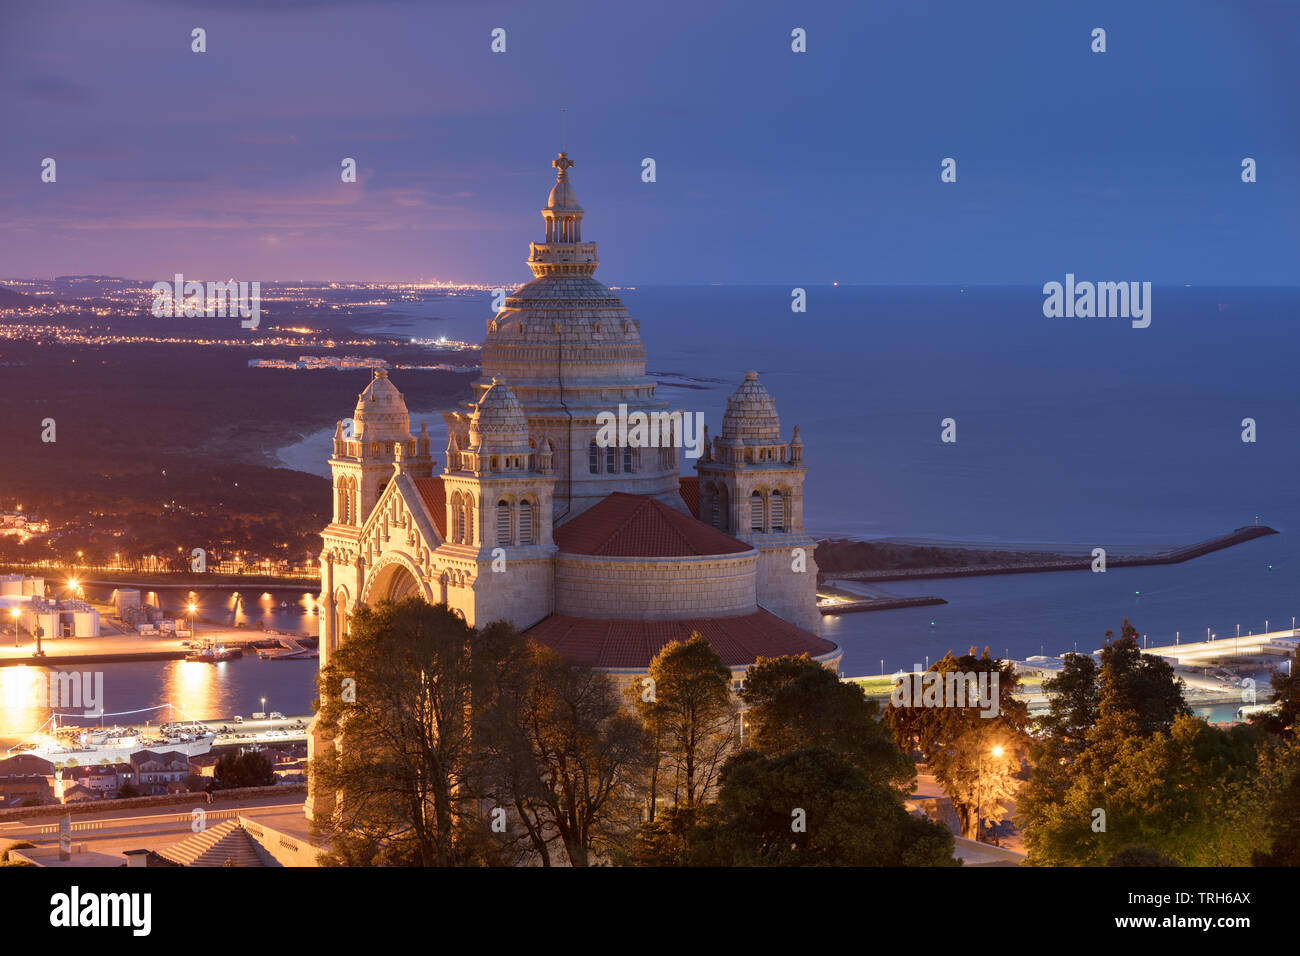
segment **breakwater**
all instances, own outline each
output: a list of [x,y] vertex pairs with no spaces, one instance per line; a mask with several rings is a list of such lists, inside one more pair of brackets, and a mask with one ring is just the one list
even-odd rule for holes
[[[1090,570],[1094,559],[1089,555],[1056,557],[1012,563],[904,569],[885,569],[862,571],[849,571],[826,574],[823,579],[829,583],[836,580],[869,581],[913,580],[1062,571]],[[1106,566],[1108,570],[1112,568],[1177,564],[1262,537],[1280,533],[1275,529],[1265,526],[1248,526],[1224,535],[1172,550],[1146,555],[1107,555]]]

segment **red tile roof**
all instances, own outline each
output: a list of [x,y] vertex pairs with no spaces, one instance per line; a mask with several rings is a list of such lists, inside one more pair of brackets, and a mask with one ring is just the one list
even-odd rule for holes
[[428,511],[439,536],[446,540],[446,497],[445,488],[441,475],[432,477],[418,477],[413,479],[416,488]]
[[690,513],[698,519],[700,515],[699,486],[699,476],[681,476],[679,480],[679,492]]
[[732,554],[750,550],[750,546],[698,521],[652,497],[614,492],[588,510],[555,530],[554,539],[561,552],[585,555],[634,557],[679,557]]
[[808,653],[815,657],[834,651],[838,645],[807,632],[761,608],[754,613],[738,617],[667,620],[596,619],[557,615],[547,617],[525,632],[527,636],[584,666],[606,668],[645,668],[664,645],[673,640],[687,640],[693,632],[700,632],[729,668],[751,664],[759,658]]

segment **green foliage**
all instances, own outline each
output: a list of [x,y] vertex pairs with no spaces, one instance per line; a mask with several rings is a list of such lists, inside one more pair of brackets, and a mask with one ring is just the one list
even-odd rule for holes
[[651,683],[635,682],[628,686],[629,695],[649,734],[656,757],[650,779],[648,800],[649,814],[653,819],[661,789],[673,806],[692,807],[702,802],[713,790],[723,761],[736,744],[738,712],[731,690],[731,672],[701,634],[693,633],[687,642],[672,641],[665,645],[651,662],[648,673]]
[[1293,652],[1287,671],[1278,668],[1271,671],[1272,702],[1278,705],[1276,711],[1261,714],[1251,719],[1271,733],[1282,735],[1290,733],[1300,726],[1296,719],[1300,716],[1300,645]]
[[[1058,777],[1058,785],[1049,791],[1039,789],[1034,778],[1018,803],[1031,863],[1043,865],[1103,865],[1128,845],[1141,845],[1184,866],[1224,866],[1248,864],[1253,850],[1266,842],[1267,785],[1260,771],[1262,736],[1258,730],[1244,726],[1221,730],[1190,716],[1176,717],[1168,733],[1137,734],[1137,724],[1122,714],[1104,716],[1092,733],[1088,749]],[[1104,830],[1099,829],[1097,810],[1104,811]]]
[[1244,865],[1270,839],[1266,803],[1283,788],[1289,748],[1267,741],[1257,729],[1241,726],[1224,731],[1191,717],[1182,695],[1183,685],[1167,662],[1139,651],[1136,629],[1125,619],[1121,638],[1107,641],[1099,668],[1092,668],[1081,658],[1071,657],[1062,676],[1044,685],[1058,694],[1041,726],[1047,735],[1033,748],[1035,766],[1018,800],[1018,821],[1024,828],[1030,863],[1046,865],[1103,865],[1132,845],[1164,856],[1180,865]]
[[[327,819],[314,821],[314,831],[332,850],[321,859],[327,865],[453,865],[469,862],[461,831],[477,822],[458,795],[470,772],[470,706],[476,674],[472,650],[474,631],[445,605],[433,606],[415,597],[404,601],[360,608],[353,617],[349,637],[337,647],[317,680],[320,693],[319,728],[327,738],[342,738],[342,747],[327,747],[313,760],[314,786],[337,795],[335,812]],[[345,679],[355,691],[344,697]]]
[[1013,665],[990,657],[987,648],[981,657],[972,647],[967,654],[956,658],[950,653],[928,669],[946,680],[948,675],[989,673],[998,677],[998,708],[996,716],[983,716],[987,709],[981,706],[889,706],[884,719],[901,748],[917,747],[953,805],[960,819],[963,836],[977,837],[979,817],[1000,821],[1007,811],[1007,802],[1014,791],[1013,779],[1019,771],[1028,749],[1027,727],[1029,719],[1026,705],[1013,697],[1018,681]]
[[1125,618],[1120,640],[1110,640],[1114,632],[1106,631],[1107,642],[1101,651],[1100,686],[1098,718],[1114,712],[1127,714],[1134,723],[1136,733],[1144,736],[1160,731],[1168,731],[1177,717],[1189,715],[1190,711],[1183,699],[1183,682],[1175,676],[1171,665],[1160,657],[1141,653],[1136,629]]
[[499,665],[483,684],[476,708],[475,737],[481,760],[476,773],[477,792],[494,807],[511,809],[510,828],[502,843],[506,848],[527,847],[535,861],[549,867],[556,852],[562,852],[572,867],[606,863],[623,855],[630,845],[645,804],[646,781],[655,759],[648,734],[637,718],[628,713],[610,677],[573,664],[560,655],[531,641],[500,639]]
[[275,784],[275,776],[272,764],[261,752],[247,751],[239,754],[229,752],[220,757],[214,769],[214,781],[216,789],[230,789],[269,786]]
[[1116,852],[1107,862],[1107,867],[1177,867],[1179,863],[1147,847],[1136,845],[1127,845]]
[[1038,728],[1051,743],[1052,756],[1075,756],[1083,749],[1087,733],[1096,723],[1100,715],[1100,670],[1096,662],[1089,656],[1078,654],[1068,654],[1060,674],[1043,682],[1043,691],[1049,695],[1049,712],[1036,720]]
[[860,685],[843,682],[830,670],[804,655],[798,657],[760,658],[747,672],[740,696],[747,706],[745,745],[772,758],[801,749],[822,748],[838,754],[867,775],[874,784],[893,787],[901,794],[909,794],[916,777],[914,763],[901,751],[886,726],[881,723],[879,706],[866,698]]
[[1292,737],[1268,749],[1261,757],[1261,775],[1264,781],[1264,788],[1270,795],[1265,808],[1265,849],[1257,850],[1251,859],[1254,866],[1300,866],[1300,738]]
[[867,775],[840,756],[823,748],[796,750],[771,758],[747,750],[729,760],[723,771],[718,802],[702,808],[667,813],[641,832],[633,858],[643,865],[760,866],[854,865],[859,866],[920,866],[955,865],[952,836],[941,825],[909,815],[891,789],[871,783]]

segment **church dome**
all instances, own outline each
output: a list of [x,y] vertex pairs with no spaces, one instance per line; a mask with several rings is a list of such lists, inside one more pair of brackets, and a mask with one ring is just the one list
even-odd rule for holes
[[566,178],[555,183],[549,195],[547,206],[547,210],[558,210],[575,211],[581,209],[573,185]]
[[723,416],[721,437],[725,443],[763,444],[780,442],[780,424],[774,400],[759,380],[756,372],[748,371],[741,386],[728,398],[726,411]]
[[494,377],[491,384],[474,407],[469,427],[470,445],[479,454],[530,454],[528,420],[513,391],[505,384]]
[[402,395],[390,381],[386,369],[378,369],[366,389],[360,394],[354,413],[354,433],[357,440],[372,441],[408,441],[412,438],[409,425],[409,414]]

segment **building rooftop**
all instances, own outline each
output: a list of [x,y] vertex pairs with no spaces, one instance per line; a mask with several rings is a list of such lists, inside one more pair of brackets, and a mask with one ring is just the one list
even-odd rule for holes
[[669,620],[591,619],[552,614],[525,632],[527,636],[555,650],[575,663],[588,667],[645,669],[664,645],[674,640],[685,641],[695,632],[700,633],[728,667],[741,667],[751,664],[761,657],[808,654],[816,658],[835,652],[837,645],[803,630],[761,608],[752,614],[726,618],[701,618]]
[[615,492],[554,531],[554,540],[562,553],[614,557],[685,557],[736,554],[752,550],[750,546],[689,516],[652,497]]

